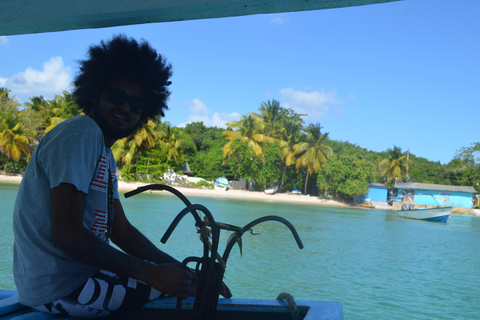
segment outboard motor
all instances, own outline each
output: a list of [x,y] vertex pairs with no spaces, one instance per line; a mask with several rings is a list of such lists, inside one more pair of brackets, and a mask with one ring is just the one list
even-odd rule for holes
[[408,205],[404,204],[403,203],[402,208],[403,211],[407,210],[407,206]]
[[414,205],[412,204],[409,205],[409,210],[414,210]]

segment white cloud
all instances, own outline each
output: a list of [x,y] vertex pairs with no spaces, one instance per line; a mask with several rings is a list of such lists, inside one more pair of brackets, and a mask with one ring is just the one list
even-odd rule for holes
[[278,26],[282,26],[283,25],[289,21],[288,16],[286,13],[277,13],[275,14],[268,14],[266,15],[268,19],[268,23]]
[[203,116],[207,116],[212,113],[212,111],[208,109],[204,103],[199,100],[201,99],[196,98],[190,102],[187,102],[188,106],[189,104],[189,109],[192,114],[193,115],[202,117]]
[[41,95],[48,99],[52,99],[55,95],[60,94],[65,90],[69,91],[71,83],[71,68],[64,65],[62,57],[52,57],[51,59],[43,64],[43,70],[41,71],[28,67],[25,71],[15,74],[4,82],[6,87],[21,100],[21,99],[28,100],[29,97]]
[[280,26],[288,22],[289,21],[288,16],[288,15],[284,13],[279,13],[281,14],[270,14],[266,16],[269,18],[269,23],[275,25]]
[[5,47],[9,46],[10,41],[8,37],[4,36],[0,36],[0,46],[5,46]]
[[226,124],[229,122],[239,120],[241,117],[241,115],[235,112],[231,113],[222,113],[214,112],[207,107],[200,99],[196,98],[195,99],[186,103],[189,107],[190,114],[187,119],[187,122],[182,124],[178,125],[178,127],[184,127],[186,124],[194,122],[203,122],[205,126],[209,127],[213,127],[226,128]]
[[0,87],[5,87],[7,80],[7,78],[4,78],[0,77]]
[[327,92],[323,89],[309,92],[305,91],[297,90],[290,88],[284,88],[279,91],[280,99],[282,103],[282,107],[293,109],[296,112],[302,114],[308,114],[305,118],[306,123],[319,121],[320,117],[326,116],[333,111],[338,112],[338,108],[332,109],[332,107],[335,107],[341,104],[342,102],[336,95],[334,90]]

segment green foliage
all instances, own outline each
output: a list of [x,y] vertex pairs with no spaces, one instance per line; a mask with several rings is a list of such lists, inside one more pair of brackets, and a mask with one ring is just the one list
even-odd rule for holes
[[207,127],[201,122],[195,122],[186,125],[184,129],[185,133],[189,136],[191,140],[195,145],[197,151],[204,151],[208,150],[219,143],[223,146],[225,142],[222,133],[222,129],[215,127]]
[[247,143],[236,140],[232,145],[232,157],[226,164],[230,166],[231,179],[239,180],[241,178],[254,181],[256,190],[264,190],[270,186],[278,182],[281,176],[283,167],[281,157],[281,152],[276,143],[266,143],[263,148],[263,157],[256,156]]
[[444,170],[438,176],[439,180],[445,184],[450,183],[455,185],[468,186],[473,186],[476,188],[477,192],[480,191],[480,142],[472,144],[470,147],[464,147],[458,150],[453,160],[448,164],[442,168]]
[[[260,170],[256,171],[252,177],[255,180],[260,183],[263,188],[263,190],[278,182],[282,173],[282,167],[281,152],[277,144],[273,143],[265,143],[263,150],[263,163],[258,163]],[[259,161],[258,159],[255,161]]]
[[229,171],[228,165],[221,166],[225,159],[224,159],[222,149],[225,143],[225,140],[222,134],[223,130],[215,127],[207,127],[201,122],[196,122],[187,124],[181,133],[183,142],[182,143],[181,150],[185,157],[185,161],[189,163],[190,167],[195,173],[195,175],[208,180],[213,180],[223,175],[227,175]]
[[443,166],[438,162],[433,162],[421,157],[417,157],[414,155],[410,155],[409,166],[409,182],[417,182],[437,184],[445,184],[440,177],[441,177],[443,170]]
[[197,156],[197,149],[195,144],[192,139],[189,135],[182,132],[181,136],[182,142],[180,146],[180,150],[181,152],[184,156],[184,160],[187,162],[191,163],[193,159]]
[[18,172],[24,169],[24,164],[29,161],[31,154],[32,135],[30,130],[24,126],[26,118],[23,113],[18,110],[19,104],[13,97],[9,96],[9,91],[4,88],[0,88],[0,156],[5,160],[0,160],[0,165],[2,165],[5,172]]
[[195,183],[191,183],[189,184],[193,187],[200,188],[204,188],[213,189],[214,187],[214,183],[209,182],[205,180],[201,180]]
[[193,159],[189,161],[190,168],[195,172],[195,175],[211,181],[223,175],[230,176],[229,164],[221,165],[224,161],[223,153],[222,149],[223,145],[219,144],[210,148],[212,149],[199,151]]
[[26,170],[27,163],[25,159],[20,159],[19,161],[15,161],[5,156],[0,156],[0,166],[2,170],[6,173],[13,174],[17,174],[22,173]]
[[159,182],[163,179],[163,175],[170,167],[168,163],[164,162],[166,155],[164,148],[152,148],[154,149],[147,150],[140,152],[136,166],[136,176],[142,176],[144,180],[152,182]]
[[[380,182],[393,185],[395,175],[398,181],[406,180],[406,157],[397,146],[380,153],[367,150],[349,142],[330,140],[327,134],[320,132],[321,126],[312,124],[304,125],[303,116],[290,109],[283,108],[277,100],[261,102],[258,113],[243,115],[241,119],[230,123],[227,130],[215,127],[206,127],[203,122],[189,123],[183,129],[172,127],[169,123],[151,122],[130,137],[118,141],[112,148],[124,179],[133,181],[149,177],[150,181],[158,181],[168,167],[178,171],[187,161],[195,175],[211,181],[224,174],[229,180],[242,178],[253,181],[258,191],[277,183],[282,186],[281,192],[298,189],[317,195],[317,184],[323,188],[332,188],[336,180],[345,181],[333,193],[344,199],[348,199],[365,185],[365,178],[338,162],[341,160],[355,166],[359,160],[370,177],[368,182]],[[0,88],[0,132],[3,136],[0,146],[0,168],[9,172],[21,172],[25,167],[31,153],[45,133],[59,123],[79,113],[70,94],[66,92],[49,101],[40,96],[31,98],[20,111],[18,103],[6,88]],[[480,181],[479,158],[480,142],[461,148],[450,163],[444,165],[410,154],[408,165],[409,181],[450,185],[477,185]],[[335,165],[339,171],[326,176],[326,170]],[[337,157],[328,159],[333,152]]]
[[120,175],[122,180],[127,181],[135,181],[136,168],[133,165],[129,164],[125,164],[121,169],[121,173]]
[[331,147],[334,154],[337,155],[353,155],[360,159],[365,159],[369,161],[374,162],[378,158],[378,154],[372,151],[368,151],[368,150],[357,145],[351,143],[347,141],[340,141],[332,140],[328,139],[324,144]]
[[400,182],[407,181],[408,177],[407,176],[409,165],[412,161],[409,163],[407,163],[407,152],[402,152],[400,147],[394,145],[393,149],[387,149],[385,155],[379,159],[379,166],[381,171],[381,175],[386,178],[386,186],[392,187],[395,183],[395,181]]
[[7,88],[0,87],[0,115],[9,114],[15,114],[18,112],[18,108],[20,105],[16,99],[15,98],[15,97],[10,95],[10,90],[6,89]]
[[318,172],[317,183],[321,193],[325,192],[336,197],[338,199],[348,201],[352,201],[354,197],[366,195],[368,188],[368,184],[373,182],[375,169],[371,162],[364,159],[360,159],[355,156],[344,156],[340,155],[333,157],[327,161]]
[[[297,171],[295,167],[294,166],[290,166],[286,168],[285,181],[282,190],[283,191],[301,190],[303,192],[304,185],[306,177],[306,173],[307,171],[306,169]],[[316,182],[316,180],[312,179],[309,180],[312,181]]]
[[230,173],[231,177],[226,178],[238,180],[243,177],[247,180],[255,180],[256,172],[260,170],[261,164],[261,160],[256,156],[254,152],[249,146],[247,142],[243,142],[239,140],[236,140],[231,143],[231,155],[230,159],[225,163],[228,163],[230,167]]
[[294,153],[296,156],[296,166],[297,170],[306,167],[307,171],[304,189],[304,193],[307,194],[308,186],[308,179],[310,175],[315,176],[322,166],[326,163],[329,158],[333,156],[333,152],[331,148],[324,143],[328,140],[328,133],[322,133],[320,123],[316,124],[311,124],[304,128],[305,134],[299,143],[294,146]]

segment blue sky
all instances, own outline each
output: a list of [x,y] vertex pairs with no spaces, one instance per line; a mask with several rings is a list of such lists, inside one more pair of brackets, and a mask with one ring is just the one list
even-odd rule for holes
[[275,98],[283,106],[308,115],[306,123],[320,123],[332,139],[350,142],[378,153],[396,145],[418,156],[446,164],[453,158],[457,150],[480,140],[478,125],[480,117],[480,0],[406,0],[397,2],[357,7],[304,12],[150,24],[110,28],[0,37],[0,85],[9,88],[20,102],[26,102],[30,96],[41,95],[50,99],[70,88],[70,83],[77,70],[77,60],[84,58],[89,45],[111,37],[116,32],[147,40],[172,63],[174,71],[171,98],[165,120],[180,126],[193,121],[202,121],[209,126],[225,127],[225,123],[239,119],[241,115],[257,111],[261,103]]

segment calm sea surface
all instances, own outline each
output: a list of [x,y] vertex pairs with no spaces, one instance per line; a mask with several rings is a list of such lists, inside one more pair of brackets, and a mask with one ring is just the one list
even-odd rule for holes
[[[480,217],[461,216],[455,215],[446,223],[423,222],[399,218],[393,211],[345,209],[293,204],[280,204],[243,200],[190,197],[191,202],[203,204],[210,210],[217,221],[242,226],[261,216],[276,215],[286,218],[295,226],[305,246],[303,250],[299,249],[288,229],[278,222],[268,222],[257,226],[254,230],[258,235],[244,234],[243,239],[243,256],[235,246],[227,264],[226,281],[236,298],[252,298],[273,299],[282,291],[290,292],[297,300],[328,300],[339,301],[343,304],[345,319],[480,319]],[[165,245],[159,241],[166,229],[174,218],[184,207],[176,197],[165,194],[150,194],[144,193],[122,201],[130,220],[155,243],[179,260],[192,255],[198,256],[202,255],[202,245],[198,238],[191,215],[186,216],[181,222]],[[0,223],[2,256],[0,262],[0,289],[14,289],[11,267],[12,263],[12,212],[18,187],[14,184],[0,184]],[[224,249],[229,233],[223,233],[220,252]]]

